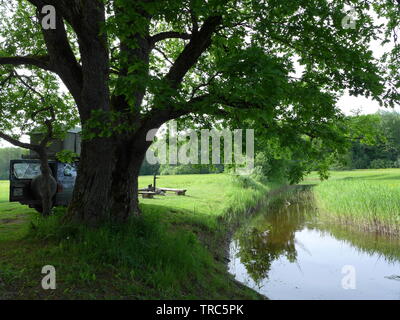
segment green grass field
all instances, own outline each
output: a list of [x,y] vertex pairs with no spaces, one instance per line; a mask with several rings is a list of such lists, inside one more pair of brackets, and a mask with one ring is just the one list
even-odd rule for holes
[[[95,230],[60,223],[61,209],[49,219],[43,219],[32,210],[21,205],[8,203],[8,182],[0,182],[0,286],[0,298],[57,299],[61,298],[74,299],[245,299],[261,298],[258,294],[233,280],[226,270],[225,253],[229,222],[244,213],[262,199],[275,185],[266,186],[252,180],[221,174],[217,175],[197,175],[163,176],[157,181],[159,187],[187,188],[187,196],[170,195],[141,200],[143,215],[142,219],[133,219],[124,226],[108,225]],[[40,286],[41,268],[45,265],[54,265],[57,271],[57,290],[43,291]],[[144,187],[153,182],[151,177],[140,177],[140,186]]]
[[304,183],[317,183],[314,190],[317,205],[320,209],[320,218],[330,221],[342,224],[348,224],[356,227],[360,230],[373,231],[385,234],[400,235],[400,169],[382,169],[378,170],[360,170],[336,172],[331,172],[331,178],[327,181],[320,183],[316,175],[308,176]]

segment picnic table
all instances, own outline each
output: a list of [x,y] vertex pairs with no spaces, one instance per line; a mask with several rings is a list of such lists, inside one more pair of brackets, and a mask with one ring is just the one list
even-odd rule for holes
[[156,180],[160,178],[154,176],[154,183],[153,185],[149,185],[148,187],[143,189],[139,189],[138,194],[141,194],[143,198],[153,198],[155,194],[156,195],[165,195],[166,192],[173,192],[177,195],[185,195],[187,190],[186,189],[166,188],[157,188],[156,185]]

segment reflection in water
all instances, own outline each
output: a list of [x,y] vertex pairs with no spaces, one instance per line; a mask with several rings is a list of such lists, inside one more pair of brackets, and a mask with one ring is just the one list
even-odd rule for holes
[[[239,244],[239,248],[237,255],[245,267],[248,273],[255,282],[259,283],[260,280],[268,278],[268,273],[271,267],[272,262],[282,256],[291,262],[295,262],[297,255],[295,247],[295,232],[300,229],[304,224],[305,219],[303,214],[290,215],[288,210],[278,210],[265,217],[261,216],[246,228],[237,233],[235,239]],[[298,210],[299,214],[302,211]]]
[[[310,191],[301,191],[290,198],[277,205],[277,208],[269,208],[265,214],[260,214],[236,234],[231,245],[231,262],[229,266],[230,271],[240,281],[273,299],[400,299],[400,241],[380,236],[346,230],[342,227],[322,225],[318,223],[317,214],[313,206],[312,195]],[[342,272],[345,265],[354,266],[357,278],[355,290],[344,290],[340,282],[346,276]]]

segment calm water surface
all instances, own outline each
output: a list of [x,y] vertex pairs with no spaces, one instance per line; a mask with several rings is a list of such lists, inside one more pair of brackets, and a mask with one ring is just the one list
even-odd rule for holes
[[302,191],[288,200],[284,200],[274,209],[268,209],[258,215],[247,225],[236,233],[230,245],[230,258],[229,271],[234,274],[236,279],[272,299],[400,299],[400,241],[379,235],[351,230],[336,226],[328,226],[318,221],[310,191]]

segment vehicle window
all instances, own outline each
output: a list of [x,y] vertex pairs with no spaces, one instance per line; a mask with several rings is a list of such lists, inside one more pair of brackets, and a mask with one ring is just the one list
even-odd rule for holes
[[40,165],[39,163],[15,163],[13,167],[14,176],[18,179],[32,179],[41,174]]

